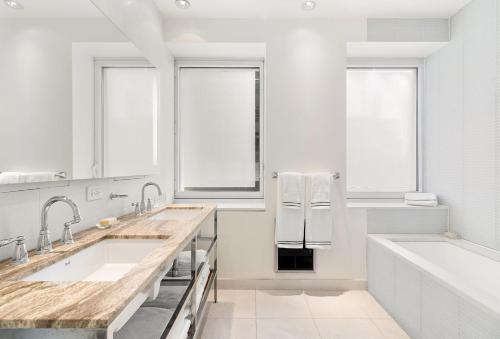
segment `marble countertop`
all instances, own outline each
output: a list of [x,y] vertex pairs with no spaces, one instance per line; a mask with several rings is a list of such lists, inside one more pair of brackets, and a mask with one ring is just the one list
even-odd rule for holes
[[[175,204],[163,206],[152,213],[157,214],[168,208],[176,208],[185,209],[201,207],[200,211],[194,218],[187,220],[153,220],[149,218],[151,214],[137,217],[132,215],[127,215],[119,218],[119,223],[106,230],[92,228],[74,235],[75,244],[67,245],[56,242],[52,253],[40,255],[30,251],[30,260],[27,264],[15,265],[8,259],[0,263],[0,328],[106,328],[130,302],[136,296],[155,282],[199,230],[201,225],[216,208],[213,204],[182,205]],[[104,239],[165,239],[164,243],[130,270],[127,274],[117,281],[87,282],[67,282],[19,281],[24,277],[29,275],[95,244]]]

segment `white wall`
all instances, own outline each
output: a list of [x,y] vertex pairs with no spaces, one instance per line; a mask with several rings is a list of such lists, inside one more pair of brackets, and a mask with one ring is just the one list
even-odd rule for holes
[[[165,40],[171,41],[226,42],[266,42],[265,140],[265,181],[266,211],[225,211],[219,213],[219,229],[220,233],[219,260],[222,279],[343,279],[364,278],[364,242],[366,229],[359,229],[363,223],[355,223],[356,227],[350,227],[347,221],[345,202],[345,87],[346,41],[364,40],[366,28],[365,20],[282,20],[270,21],[248,20],[166,20],[164,24]],[[308,172],[323,170],[340,172],[343,178],[336,184],[334,240],[333,250],[318,251],[316,273],[274,273],[274,224],[276,197],[276,181],[271,178],[272,171],[283,171],[288,170]]]
[[500,149],[497,141],[500,136],[498,129],[499,114],[496,108],[497,54],[497,0],[475,0],[454,16],[451,21],[451,41],[447,46],[426,59],[426,72],[423,125],[424,175],[424,184],[425,190],[437,193],[440,197],[442,203],[450,206],[450,215],[451,229],[463,235],[465,239],[490,247],[500,248],[500,227],[496,220],[497,195],[500,191],[495,186],[500,177],[498,177],[497,153]]
[[[161,20],[148,20],[148,18],[159,18],[160,15],[151,1],[140,1],[141,10],[124,14],[125,9],[121,8],[116,0],[98,0],[98,6],[121,25],[120,30],[135,37],[148,35],[151,39],[143,39],[142,43],[137,45],[151,61],[157,65],[162,73],[160,80],[162,82],[161,97],[167,99],[160,102],[160,160],[161,175],[151,177],[129,178],[125,180],[106,179],[94,180],[78,180],[66,182],[14,185],[0,185],[0,238],[21,235],[27,236],[28,248],[35,248],[37,236],[40,226],[40,214],[43,203],[52,196],[62,194],[74,199],[81,208],[82,222],[73,226],[74,232],[91,227],[101,218],[109,216],[117,216],[132,211],[130,202],[137,202],[140,198],[140,188],[145,181],[154,180],[160,183],[166,194],[168,200],[172,200],[173,184],[173,133],[169,133],[173,128],[173,104],[170,99],[173,92],[173,63],[172,59],[164,47],[161,36]],[[49,214],[49,229],[52,233],[52,240],[58,239],[62,232],[62,225],[71,215],[70,209],[62,204],[54,204]],[[91,202],[86,201],[86,186],[102,186],[104,199]],[[109,200],[109,192],[129,194],[129,198],[122,200]],[[0,259],[6,258],[12,254],[13,248],[2,248],[0,252]],[[69,92],[57,91],[62,96],[71,97],[71,88],[67,88]],[[66,119],[70,119],[71,113],[71,102],[69,102]],[[112,16],[104,10],[112,7]],[[103,32],[96,28],[97,36],[102,36]],[[160,32],[155,35],[151,38],[151,32]],[[71,138],[67,145],[71,150]],[[67,69],[71,73],[71,64]]]

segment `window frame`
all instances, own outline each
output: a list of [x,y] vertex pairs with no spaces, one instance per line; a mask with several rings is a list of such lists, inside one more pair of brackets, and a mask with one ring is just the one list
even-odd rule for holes
[[[95,57],[93,62],[94,72],[94,112],[93,119],[94,134],[93,138],[94,142],[93,151],[94,149],[92,172],[94,178],[105,178],[105,161],[104,142],[105,138],[104,133],[104,71],[108,68],[145,68],[158,69],[146,59],[141,57]],[[138,175],[153,175],[159,173],[159,159],[160,157],[159,140],[160,127],[158,122],[156,135],[157,143],[156,149],[157,157],[156,171],[153,173]],[[159,90],[157,96],[158,114],[157,119],[159,119],[161,110],[160,105],[160,92]]]
[[[350,192],[346,186],[346,195],[347,199],[395,199],[399,200],[403,199],[405,193],[414,192],[422,192],[423,183],[422,166],[422,119],[424,72],[424,63],[420,60],[389,59],[383,60],[376,59],[372,60],[355,60],[349,60],[346,70],[346,82],[347,80],[347,72],[351,69],[371,69],[375,70],[380,69],[411,69],[416,71],[416,108],[415,112],[416,116],[416,167],[416,190],[407,192]],[[347,110],[346,112],[346,127],[347,125]],[[348,154],[346,152],[346,163]],[[346,172],[346,177],[350,174]],[[347,142],[347,133],[346,140]]]
[[[265,132],[264,128],[265,108],[265,72],[264,59],[221,60],[181,58],[175,60],[174,86],[175,108],[174,134],[175,162],[174,199],[183,199],[195,200],[216,199],[223,200],[241,199],[252,200],[257,199],[264,200],[264,140]],[[258,119],[258,125],[259,130],[256,134],[256,140],[259,144],[257,158],[257,147],[255,153],[256,162],[259,161],[257,176],[259,184],[258,190],[252,191],[229,191],[189,190],[191,191],[181,190],[180,184],[182,172],[180,158],[181,151],[180,140],[181,137],[179,127],[180,109],[179,105],[180,101],[179,85],[180,81],[180,72],[184,68],[258,68],[259,72],[259,108],[256,107],[255,118]]]

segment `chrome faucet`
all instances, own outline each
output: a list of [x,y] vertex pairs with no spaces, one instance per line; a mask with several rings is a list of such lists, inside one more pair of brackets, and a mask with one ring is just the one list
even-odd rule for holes
[[52,244],[50,238],[48,227],[47,219],[49,210],[52,205],[57,202],[63,202],[67,204],[71,207],[73,214],[73,220],[65,223],[64,226],[65,226],[61,240],[63,243],[68,244],[73,242],[73,238],[71,232],[70,225],[78,223],[82,220],[81,219],[78,207],[74,201],[65,196],[54,196],[46,201],[42,208],[41,219],[41,228],[38,241],[37,250],[39,254],[47,253],[48,252],[52,252]]
[[142,190],[141,196],[140,211],[141,214],[145,212],[150,212],[152,209],[151,202],[148,198],[148,203],[146,208],[145,199],[145,188],[149,186],[153,186],[157,188],[158,194],[160,196],[163,194],[159,185],[153,182],[148,182],[143,185]]
[[12,257],[13,262],[16,264],[20,264],[27,263],[29,260],[28,253],[26,249],[25,240],[24,236],[19,236],[15,238],[11,238],[0,240],[0,247],[3,247],[15,242],[16,243],[14,253]]

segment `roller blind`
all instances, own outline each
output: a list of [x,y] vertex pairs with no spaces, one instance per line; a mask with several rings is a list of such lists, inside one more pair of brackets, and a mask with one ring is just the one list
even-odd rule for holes
[[417,190],[417,179],[418,173],[417,166],[417,69],[411,68],[402,68],[372,69],[355,68],[347,70],[347,191],[352,192],[405,192]]
[[259,171],[258,119],[259,103],[259,68],[233,68],[215,67],[211,68],[181,67],[178,74],[178,118],[177,116],[179,176],[181,191],[258,191]]

